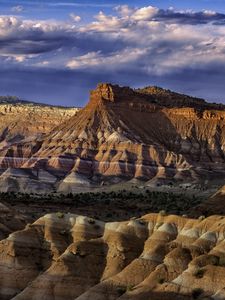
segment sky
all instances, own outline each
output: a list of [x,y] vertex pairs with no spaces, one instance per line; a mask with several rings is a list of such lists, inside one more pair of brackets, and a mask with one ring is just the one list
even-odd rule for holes
[[140,87],[155,85],[203,98],[213,102],[225,102],[225,0],[155,0],[150,1],[142,0],[137,1],[113,0],[108,1],[98,0],[73,0],[26,0],[22,1],[8,0],[0,0],[0,95],[15,95],[23,99],[52,104],[70,106],[83,106],[87,103],[90,90],[94,88],[98,82],[109,82],[123,86]]

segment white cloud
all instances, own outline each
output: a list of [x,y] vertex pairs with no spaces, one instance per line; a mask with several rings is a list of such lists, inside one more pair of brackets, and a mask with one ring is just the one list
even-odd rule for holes
[[24,11],[24,7],[22,5],[18,5],[11,8],[11,10],[12,12],[16,13],[20,13]]
[[15,55],[14,58],[16,61],[21,63],[25,61],[26,57],[25,55]]
[[203,13],[208,16],[215,16],[216,15],[216,11],[208,10],[204,10]]
[[81,17],[73,13],[72,14],[71,12],[70,17],[72,20],[72,21],[76,22],[80,22],[81,21]]
[[71,69],[82,69],[94,67],[108,69],[119,69],[124,67],[124,65],[137,60],[146,54],[146,49],[132,48],[128,48],[121,51],[114,52],[107,56],[103,54],[99,51],[95,52],[90,52],[84,55],[73,58],[67,62],[66,66]]
[[138,9],[133,13],[132,18],[133,20],[138,21],[144,21],[151,20],[159,11],[159,9],[155,7],[151,6],[147,6],[149,7],[145,7]]
[[127,5],[120,5],[115,7],[115,12],[116,10],[119,14],[120,15],[124,17],[126,17],[130,16],[133,12],[135,10]]
[[[48,21],[26,20],[13,16],[0,16],[0,31],[1,43],[0,56],[13,57],[13,61],[20,64],[50,68],[54,68],[98,71],[102,68],[108,70],[130,70],[147,74],[166,74],[187,69],[207,68],[210,70],[213,65],[218,65],[225,70],[225,29],[224,25],[213,25],[213,22],[223,21],[223,15],[208,11],[204,11],[197,13],[190,11],[176,12],[172,9],[162,11],[155,7],[131,8],[125,5],[116,8],[116,15],[109,15],[100,11],[94,22],[85,25],[73,24],[81,19],[75,14],[70,15],[72,21]],[[28,55],[34,55],[28,59]]]

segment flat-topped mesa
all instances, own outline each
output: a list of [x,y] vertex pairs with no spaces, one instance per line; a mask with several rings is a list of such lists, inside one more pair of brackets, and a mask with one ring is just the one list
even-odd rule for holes
[[121,87],[118,85],[114,85],[107,83],[100,83],[95,90],[92,90],[90,94],[90,100],[93,101],[100,101],[104,100],[112,102],[117,102],[123,100],[129,99],[132,97],[134,97],[135,93],[131,88],[127,87]]
[[129,103],[132,105],[144,105],[149,104],[159,108],[159,107],[172,108],[192,108],[198,112],[202,112],[206,110],[225,111],[225,105],[221,104],[211,103],[207,102],[203,99],[181,94],[155,86],[151,86],[140,89],[132,89],[128,87],[122,87],[118,85],[114,85],[109,83],[99,83],[96,89],[91,91],[90,95],[90,99],[92,103],[101,103],[102,101],[110,103]]
[[177,108],[190,107],[202,111],[207,109],[214,110],[225,110],[225,108],[224,104],[210,103],[207,102],[203,99],[187,95],[174,92],[170,90],[161,88],[156,86],[150,86],[143,88],[134,90],[135,92],[152,97],[157,104],[164,107],[173,108]]

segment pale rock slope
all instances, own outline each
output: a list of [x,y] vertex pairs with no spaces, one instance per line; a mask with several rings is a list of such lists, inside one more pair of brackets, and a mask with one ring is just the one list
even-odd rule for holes
[[113,300],[117,299],[126,300],[162,300],[215,299],[213,300],[225,299],[225,217],[219,216],[212,216],[206,219],[195,220],[176,216],[165,216],[161,214],[150,214],[141,218],[122,222],[106,223],[77,215],[56,213],[44,216],[31,225],[27,225],[26,229],[13,233],[6,239],[0,242],[0,299],[5,300],[76,300]]

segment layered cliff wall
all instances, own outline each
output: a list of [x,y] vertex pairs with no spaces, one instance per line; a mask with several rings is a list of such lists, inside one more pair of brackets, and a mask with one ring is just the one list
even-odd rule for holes
[[[8,145],[0,150],[0,166],[4,171],[8,168],[15,169],[23,169],[23,172],[31,172],[32,176],[27,173],[27,179],[18,183],[19,188],[23,190],[30,186],[35,186],[37,182],[43,182],[39,174],[45,173],[50,182],[46,187],[45,181],[42,189],[54,189],[65,192],[76,190],[77,185],[98,185],[104,183],[112,183],[124,180],[130,180],[134,178],[146,181],[166,179],[177,181],[193,182],[210,179],[214,176],[225,178],[224,164],[225,160],[225,110],[223,106],[211,104],[202,100],[170,92],[156,95],[152,90],[138,91],[109,84],[99,84],[96,90],[91,92],[89,104],[74,116],[61,122],[43,137],[33,141],[29,144],[25,142]],[[0,175],[0,189],[2,181],[7,187],[12,170]]]

